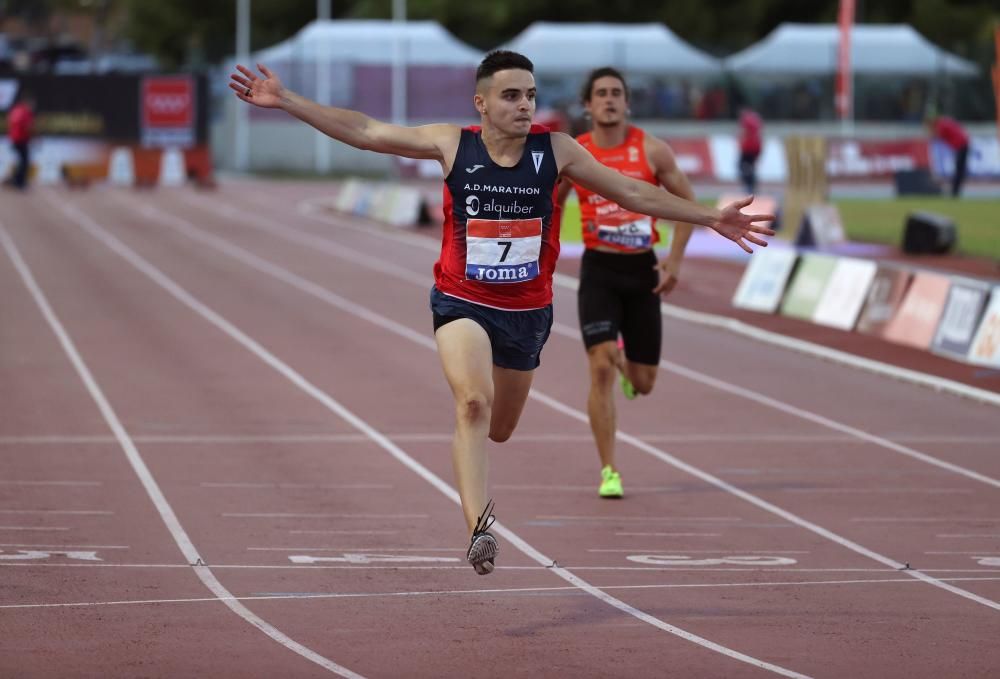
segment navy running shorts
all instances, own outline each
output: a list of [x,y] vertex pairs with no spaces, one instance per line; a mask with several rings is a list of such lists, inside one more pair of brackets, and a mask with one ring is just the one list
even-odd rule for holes
[[477,304],[443,294],[433,285],[430,292],[430,304],[433,315],[433,325],[435,332],[445,324],[465,317],[476,322],[486,331],[491,343],[494,365],[503,368],[525,371],[532,371],[540,365],[540,353],[550,333],[553,321],[552,304],[540,309],[524,310],[503,310]]
[[581,330],[586,348],[608,341],[616,341],[620,333],[624,343],[626,359],[635,363],[657,365],[660,359],[662,336],[660,302],[659,295],[652,293],[659,281],[656,256],[652,250],[639,253],[616,253],[587,249],[582,256],[578,294],[578,313]]

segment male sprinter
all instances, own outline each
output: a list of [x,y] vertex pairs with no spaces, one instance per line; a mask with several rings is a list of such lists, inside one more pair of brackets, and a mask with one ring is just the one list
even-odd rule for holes
[[339,141],[361,149],[441,162],[444,178],[445,221],[441,256],[434,268],[435,282],[430,295],[437,344],[444,372],[455,399],[456,425],[452,449],[453,468],[471,541],[466,557],[479,575],[493,572],[498,544],[488,529],[493,522],[492,503],[487,502],[486,437],[501,443],[511,436],[521,413],[552,322],[551,281],[559,248],[557,224],[552,224],[556,180],[561,174],[638,212],[709,226],[750,252],[749,244],[767,245],[757,234],[774,235],[772,230],[754,223],[772,219],[771,215],[742,214],[750,199],[735,202],[718,211],[674,196],[647,183],[631,180],[599,163],[571,137],[532,126],[536,92],[532,64],[525,56],[503,50],[488,54],[477,69],[474,104],[481,117],[481,126],[465,128],[445,123],[406,128],[380,122],[356,111],[319,105],[284,88],[277,76],[258,63],[261,76],[239,65],[229,85],[243,102],[281,109]]
[[[657,376],[661,345],[660,294],[666,295],[674,288],[692,228],[689,223],[677,223],[668,256],[658,264],[652,247],[660,238],[653,219],[620,206],[617,202],[576,184],[585,248],[581,263],[578,309],[581,330],[588,357],[591,385],[588,397],[588,413],[602,468],[599,495],[606,498],[622,498],[623,488],[615,457],[616,411],[612,387],[618,372],[627,398],[651,393]],[[621,72],[608,66],[590,72],[580,95],[593,129],[577,137],[577,141],[607,167],[651,185],[661,185],[675,195],[691,200],[695,197],[685,174],[679,169],[670,146],[629,123],[629,90]],[[559,205],[563,203],[571,187],[567,181],[559,185]],[[625,356],[623,360],[617,341],[621,334]]]

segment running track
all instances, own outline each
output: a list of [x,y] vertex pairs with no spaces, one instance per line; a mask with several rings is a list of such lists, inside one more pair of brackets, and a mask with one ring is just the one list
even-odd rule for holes
[[0,676],[523,677],[994,677],[1000,665],[1000,424],[998,408],[838,365],[682,321],[666,320],[663,370],[655,395],[620,405],[620,461],[628,498],[614,503],[596,498],[597,461],[585,416],[586,368],[576,329],[573,281],[562,278],[555,299],[556,324],[520,428],[510,442],[491,447],[491,484],[502,529],[497,572],[481,578],[464,562],[465,537],[450,467],[451,397],[433,349],[427,298],[437,242],[309,207],[327,185],[228,181],[215,193],[39,190],[0,198]]

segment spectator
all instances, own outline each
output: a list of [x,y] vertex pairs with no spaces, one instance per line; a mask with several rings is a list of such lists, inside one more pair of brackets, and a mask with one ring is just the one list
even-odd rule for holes
[[18,101],[10,110],[8,114],[8,136],[18,157],[17,165],[9,183],[14,187],[23,191],[27,186],[30,163],[29,146],[34,124],[34,99],[29,95],[22,95]]
[[952,118],[948,116],[937,115],[931,118],[928,123],[932,136],[940,139],[954,151],[954,170],[952,180],[952,197],[960,196],[961,188],[966,176],[969,145],[968,135],[962,126]]
[[761,132],[762,128],[762,121],[760,115],[748,108],[743,108],[740,113],[739,122],[741,132],[740,141],[739,173],[747,193],[753,194],[756,190],[756,164],[762,148]]

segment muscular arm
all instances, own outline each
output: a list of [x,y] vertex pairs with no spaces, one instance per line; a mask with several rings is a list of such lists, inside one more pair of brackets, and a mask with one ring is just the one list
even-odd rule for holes
[[773,235],[773,230],[753,223],[773,219],[773,215],[748,215],[739,211],[751,202],[749,198],[729,204],[720,211],[671,194],[659,187],[627,177],[601,164],[571,137],[561,133],[553,133],[552,144],[558,166],[562,175],[632,211],[660,218],[708,226],[736,243],[747,252],[753,251],[743,240],[765,247],[766,242],[753,234]]
[[[647,136],[647,157],[660,184],[674,195],[693,201],[695,197],[689,181],[685,174],[678,166],[672,149],[666,142]],[[691,223],[679,222],[675,226],[674,233],[668,258],[678,265],[682,259],[693,229]]]
[[454,125],[441,124],[407,127],[384,123],[357,111],[318,104],[285,88],[278,77],[263,65],[257,64],[263,78],[242,66],[236,66],[240,74],[232,74],[230,86],[241,100],[265,108],[279,108],[336,140],[359,149],[419,159],[433,159],[441,162],[446,174],[450,171],[460,138],[460,128]]

